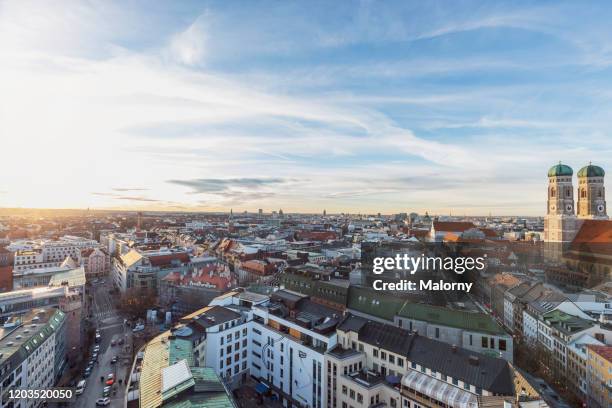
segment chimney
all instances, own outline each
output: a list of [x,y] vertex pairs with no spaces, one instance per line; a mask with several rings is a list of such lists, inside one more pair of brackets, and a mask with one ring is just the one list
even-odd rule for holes
[[453,353],[456,353],[457,351],[457,345],[453,344],[451,347]]

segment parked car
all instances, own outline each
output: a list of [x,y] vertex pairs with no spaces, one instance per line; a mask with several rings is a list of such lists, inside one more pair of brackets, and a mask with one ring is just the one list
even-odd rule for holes
[[110,403],[110,398],[106,397],[102,398],[100,398],[96,400],[96,406],[108,406]]
[[124,339],[122,338],[120,339],[119,339],[118,343],[119,345],[123,345],[124,343]]
[[84,377],[86,378],[90,376],[92,369],[91,367],[87,367],[84,372]]
[[109,386],[105,386],[107,387],[104,387],[102,395],[104,396],[102,397],[109,397],[110,395],[111,387]]
[[143,331],[145,327],[144,324],[137,324],[133,329],[132,331],[135,333],[138,332]]
[[76,387],[75,394],[77,395],[82,395],[86,386],[86,380],[84,379],[80,381],[79,382]]
[[110,386],[114,384],[115,381],[114,374],[111,373],[107,375],[106,385]]
[[111,360],[111,364],[113,364],[117,363],[118,359],[118,356],[114,356]]
[[112,339],[110,344],[111,346],[115,346],[117,343],[118,342],[114,339]]

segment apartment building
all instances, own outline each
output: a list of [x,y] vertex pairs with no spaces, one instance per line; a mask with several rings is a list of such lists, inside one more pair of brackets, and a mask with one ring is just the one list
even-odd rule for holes
[[85,238],[72,236],[64,236],[57,240],[46,240],[34,241],[25,246],[20,246],[26,249],[16,251],[14,258],[14,271],[19,272],[31,269],[46,268],[59,266],[69,257],[74,259],[80,262],[81,251],[90,248],[96,248],[100,245],[97,241]]
[[555,372],[561,375],[566,375],[568,368],[568,348],[571,343],[583,335],[588,334],[604,344],[612,344],[612,330],[606,326],[603,326],[595,323],[566,313],[559,310],[554,310],[544,315],[542,321],[538,321],[538,344],[549,353],[544,360],[544,363]]
[[[327,384],[330,407],[355,408],[375,406],[400,407],[453,407],[482,406],[487,398],[508,398],[515,401],[517,394],[514,378],[516,374],[506,360],[487,356],[425,337],[391,325],[349,314],[338,326],[338,346],[327,353],[326,368],[328,376]],[[532,395],[523,395],[524,398],[540,399],[531,389]]]
[[423,304],[417,304],[405,303],[394,318],[394,322],[397,326],[430,338],[480,353],[495,357],[501,357],[511,362],[513,361],[513,337],[509,334],[494,320],[485,314],[458,310],[453,310],[442,307]]
[[41,406],[46,402],[40,399],[8,400],[8,390],[19,388],[26,389],[46,389],[51,388],[62,371],[65,363],[65,337],[66,317],[64,313],[56,309],[38,309],[20,317],[15,317],[6,322],[0,330],[0,408],[29,408]]
[[587,389],[589,406],[597,408],[603,408],[612,406],[612,346],[590,345],[587,348]]
[[145,251],[135,249],[131,249],[126,253],[112,258],[111,266],[111,276],[116,287],[123,293],[129,289],[144,293],[157,292],[161,280],[170,273],[177,272],[184,274],[192,267],[190,255],[182,249],[168,249]]
[[588,357],[587,350],[588,346],[596,345],[597,346],[603,346],[604,344],[600,341],[596,339],[589,334],[584,334],[574,340],[568,345],[567,352],[568,356],[567,373],[568,384],[573,393],[586,404],[587,400],[588,387],[587,384],[587,363]]

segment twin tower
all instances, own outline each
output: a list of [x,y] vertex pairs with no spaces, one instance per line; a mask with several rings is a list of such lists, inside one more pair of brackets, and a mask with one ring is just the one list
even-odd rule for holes
[[607,220],[604,180],[605,172],[601,167],[590,164],[580,169],[577,174],[578,178],[578,193],[577,209],[574,204],[573,172],[572,168],[560,163],[550,168],[548,173],[549,184],[548,188],[547,215],[545,219],[545,241],[552,242],[571,242],[575,236],[584,219],[594,219]]

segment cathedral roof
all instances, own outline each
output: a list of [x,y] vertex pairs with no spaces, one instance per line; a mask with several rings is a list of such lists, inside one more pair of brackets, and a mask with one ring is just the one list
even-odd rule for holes
[[556,165],[551,167],[548,172],[548,177],[565,176],[571,176],[573,175],[573,171],[571,167],[560,163]]
[[580,169],[577,173],[578,177],[602,177],[605,175],[605,171],[601,167],[594,165],[590,164]]

